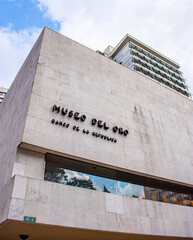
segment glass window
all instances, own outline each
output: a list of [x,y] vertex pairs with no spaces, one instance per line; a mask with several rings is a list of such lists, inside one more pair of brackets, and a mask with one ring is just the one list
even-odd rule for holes
[[[149,200],[165,202],[175,204],[180,204],[186,206],[193,206],[193,198],[191,194],[184,193],[172,191],[169,189],[164,190],[159,187],[158,186],[162,185],[164,187],[171,186],[171,183],[163,182],[155,179],[151,179],[143,176],[137,176],[139,175],[119,171],[107,168],[70,159],[50,154],[46,154],[46,158],[45,173],[44,178],[45,180],[67,185],[70,186],[84,188],[92,190],[132,197],[137,198],[149,199]],[[184,187],[173,184],[173,188],[180,189],[184,189]],[[151,186],[151,184],[156,186],[158,187]],[[144,186],[147,184],[148,186]]]

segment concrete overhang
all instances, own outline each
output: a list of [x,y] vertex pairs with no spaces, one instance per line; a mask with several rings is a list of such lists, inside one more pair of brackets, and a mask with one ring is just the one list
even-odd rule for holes
[[91,240],[89,239],[96,240],[100,239],[113,240],[118,240],[116,239],[123,240],[162,240],[188,240],[193,238],[164,236],[147,235],[128,233],[102,231],[85,229],[77,228],[63,227],[55,225],[50,225],[35,223],[31,223],[20,221],[11,220],[7,220],[0,225],[0,240],[20,240],[19,235],[29,235],[28,240],[44,240],[42,239],[51,240],[65,240],[63,239],[72,240]]

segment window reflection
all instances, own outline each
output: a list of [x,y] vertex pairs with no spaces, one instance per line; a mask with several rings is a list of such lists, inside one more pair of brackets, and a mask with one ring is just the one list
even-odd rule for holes
[[117,181],[117,189],[116,193],[122,195],[131,197],[140,198],[144,198],[144,187],[136,184],[128,183],[120,181]]
[[[184,194],[166,190],[131,183],[128,181],[133,181],[137,182],[137,176],[114,170],[81,162],[77,162],[73,160],[66,159],[60,162],[61,158],[55,162],[51,162],[47,161],[46,163],[44,179],[50,181],[67,185],[89,189],[103,192],[117,194],[136,198],[140,198],[169,203],[176,204],[180,204],[186,206],[193,206],[193,198],[191,194]],[[128,182],[124,181],[126,178]]]
[[191,195],[179,193],[174,192],[165,190],[157,189],[148,187],[144,187],[145,197],[147,199],[163,202],[171,203],[176,204],[178,204],[186,206],[193,206],[193,198]]

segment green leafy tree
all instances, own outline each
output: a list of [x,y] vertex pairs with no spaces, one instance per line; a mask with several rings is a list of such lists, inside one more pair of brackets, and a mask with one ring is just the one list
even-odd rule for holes
[[44,179],[48,181],[50,181],[58,183],[62,183],[68,185],[85,188],[89,189],[96,190],[96,188],[94,188],[92,180],[88,179],[80,179],[76,177],[74,177],[68,180],[68,176],[66,174],[65,170],[63,168],[59,168],[47,167],[46,170]]
[[103,186],[103,192],[110,193],[111,193],[104,184]]
[[59,183],[66,183],[68,180],[68,176],[66,174],[65,170],[62,168],[46,168],[45,176],[44,178],[45,180]]
[[66,184],[68,185],[80,187],[89,189],[96,190],[96,188],[94,188],[92,180],[88,179],[89,180],[83,179],[79,179],[75,177],[73,177],[73,178],[69,180]]

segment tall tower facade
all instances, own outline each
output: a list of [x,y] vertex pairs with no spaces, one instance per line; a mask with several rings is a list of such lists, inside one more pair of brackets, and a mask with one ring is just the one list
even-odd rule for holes
[[8,90],[7,88],[0,87],[0,104],[2,102],[6,95]]
[[182,94],[188,97],[191,97],[191,93],[189,91],[186,81],[183,77],[182,73],[179,69],[180,65],[143,43],[131,36],[127,34],[114,49],[111,49],[111,51],[106,53],[115,61],[126,67],[127,67],[155,80],[162,84],[163,84],[177,92]]

